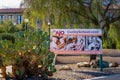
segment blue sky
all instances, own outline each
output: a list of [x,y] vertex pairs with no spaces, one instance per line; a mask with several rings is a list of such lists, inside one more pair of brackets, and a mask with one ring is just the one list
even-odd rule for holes
[[20,4],[22,0],[0,0],[0,8],[15,8],[19,7]]

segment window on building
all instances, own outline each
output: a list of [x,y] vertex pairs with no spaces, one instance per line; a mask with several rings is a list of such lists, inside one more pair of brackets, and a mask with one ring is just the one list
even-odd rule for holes
[[5,20],[5,16],[4,15],[0,15],[0,19],[3,23]]
[[8,18],[12,20],[14,17],[13,15],[8,15]]
[[21,24],[22,22],[22,15],[18,15],[17,18],[17,24]]

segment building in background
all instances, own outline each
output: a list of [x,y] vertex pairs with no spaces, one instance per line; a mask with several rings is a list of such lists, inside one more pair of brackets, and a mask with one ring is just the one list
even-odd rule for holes
[[7,21],[5,20],[10,20],[15,24],[21,24],[23,20],[23,16],[24,8],[8,8],[4,9],[0,9],[0,20],[3,22]]

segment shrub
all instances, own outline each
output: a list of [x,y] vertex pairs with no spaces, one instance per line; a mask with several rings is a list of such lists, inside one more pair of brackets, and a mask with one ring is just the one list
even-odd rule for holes
[[20,31],[20,28],[16,26],[20,26],[18,25],[14,25],[12,21],[8,20],[6,22],[2,23],[0,23],[0,33],[12,33]]
[[9,34],[2,34],[1,37],[2,40],[8,40],[12,42],[13,43],[15,43],[15,37],[13,35]]
[[[18,80],[22,80],[26,77],[31,77],[35,76],[36,77],[40,77],[47,78],[48,76],[52,76],[53,74],[56,70],[53,64],[52,65],[54,57],[54,53],[50,52],[49,49],[49,37],[47,33],[43,31],[39,30],[38,31],[31,29],[33,30],[29,29],[24,31],[15,32],[13,37],[10,33],[8,34],[3,34],[2,36],[1,43],[3,47],[4,45],[3,49],[6,49],[3,51],[5,55],[9,56],[6,60],[12,60],[10,61],[13,66],[13,77],[17,78],[15,79]],[[6,62],[8,61],[4,61]]]

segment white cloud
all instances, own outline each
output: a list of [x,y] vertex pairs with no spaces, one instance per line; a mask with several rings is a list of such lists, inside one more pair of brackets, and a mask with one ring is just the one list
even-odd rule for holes
[[22,0],[0,0],[0,8],[15,8],[19,7]]

